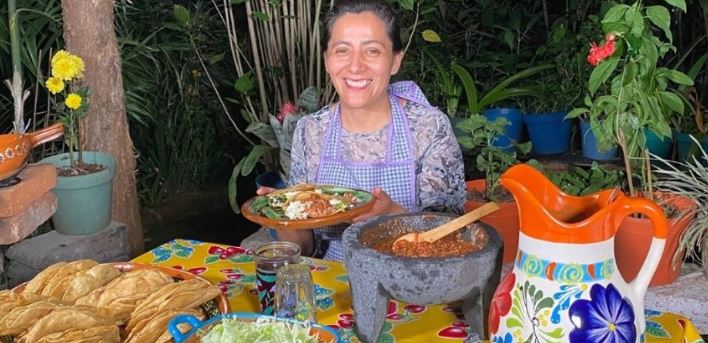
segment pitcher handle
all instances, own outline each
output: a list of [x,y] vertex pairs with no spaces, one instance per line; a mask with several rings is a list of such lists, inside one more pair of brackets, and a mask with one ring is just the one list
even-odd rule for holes
[[639,299],[643,298],[653,275],[659,263],[665,246],[668,229],[668,225],[662,209],[652,201],[640,198],[625,198],[623,205],[616,211],[614,226],[616,231],[625,217],[631,214],[639,213],[645,216],[650,220],[654,234],[647,256],[639,272],[633,280],[628,283],[630,287]]

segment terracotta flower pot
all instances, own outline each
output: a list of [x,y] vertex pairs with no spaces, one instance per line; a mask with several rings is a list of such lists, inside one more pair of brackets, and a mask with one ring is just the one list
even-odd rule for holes
[[[618,268],[625,280],[630,281],[636,276],[648,252],[653,233],[649,219],[628,217],[620,225],[615,237],[615,255]],[[650,286],[670,284],[678,277],[681,269],[682,261],[680,260],[673,264],[673,257],[678,246],[679,239],[695,215],[696,211],[695,203],[689,198],[678,195],[663,195],[662,201],[674,206],[682,216],[669,221],[669,231],[665,247],[659,264],[651,281]]]
[[[487,215],[479,220],[487,224],[494,228],[500,235],[504,243],[503,263],[513,262],[517,254],[519,231],[519,222],[518,211],[515,201],[499,203],[500,210]],[[485,179],[466,181],[467,191],[475,190],[481,192],[485,191]],[[469,212],[480,206],[484,205],[487,201],[476,201],[468,199],[464,206],[465,212]]]

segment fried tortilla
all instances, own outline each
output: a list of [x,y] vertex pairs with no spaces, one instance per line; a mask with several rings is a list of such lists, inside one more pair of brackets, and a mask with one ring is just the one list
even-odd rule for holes
[[139,302],[165,285],[173,282],[173,279],[168,275],[156,269],[137,269],[122,274],[104,286],[94,290],[88,294],[76,300],[75,305],[84,305],[100,307],[110,311],[111,315],[122,322],[126,321]]
[[48,314],[40,319],[33,325],[29,329],[19,340],[19,343],[35,343],[44,337],[57,333],[61,333],[67,330],[74,329],[87,329],[99,326],[115,325],[115,320],[107,315],[102,310],[86,306],[68,306],[58,308]]
[[192,279],[166,285],[159,290],[149,296],[137,306],[130,316],[126,329],[129,333],[134,327],[138,322],[151,317],[156,313],[174,309],[189,309],[196,308],[208,301],[220,295],[220,289],[216,286],[210,284],[198,279]]
[[41,294],[48,297],[54,297],[61,299],[63,295],[76,273],[81,271],[90,269],[98,264],[96,261],[90,260],[78,260],[70,262],[65,265],[60,267],[58,271],[50,278],[48,280],[46,285],[42,290]]
[[77,343],[120,343],[120,335],[119,328],[114,325],[103,325],[84,329],[69,329],[62,332],[54,333],[41,338],[35,343],[64,343],[68,342]]
[[63,266],[67,264],[66,262],[58,262],[46,268],[35,276],[34,278],[27,283],[25,287],[23,292],[30,293],[41,294],[47,283]]
[[99,264],[89,269],[78,272],[70,282],[61,299],[62,303],[73,304],[79,298],[104,285],[121,275],[121,272],[111,264]]
[[15,293],[9,299],[0,301],[0,318],[4,317],[8,312],[17,307],[24,306],[39,301],[46,299],[42,296],[37,294],[31,293]]
[[129,334],[124,343],[137,343],[156,342],[167,330],[167,323],[173,318],[178,315],[190,315],[199,316],[202,312],[198,310],[187,310],[184,309],[180,310],[170,310],[159,313],[143,322],[145,325],[135,327],[133,331]]
[[0,336],[12,335],[15,336],[20,334],[32,326],[36,322],[61,306],[55,302],[42,300],[27,305],[16,307],[11,310],[5,315],[0,317]]

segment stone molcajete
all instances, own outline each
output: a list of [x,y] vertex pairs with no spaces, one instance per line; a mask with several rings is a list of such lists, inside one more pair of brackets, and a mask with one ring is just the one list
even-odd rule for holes
[[[453,215],[429,213],[406,214],[381,216],[351,225],[342,236],[345,258],[353,300],[353,305],[358,336],[363,342],[376,342],[386,319],[387,305],[390,299],[421,305],[442,304],[462,300],[462,307],[466,321],[475,332],[483,336],[486,330],[486,321],[492,294],[499,281],[501,269],[502,247],[503,243],[495,231],[484,224],[475,223],[485,230],[489,238],[487,246],[481,250],[457,257],[425,258],[409,258],[382,253],[374,249],[377,244],[409,232],[420,232],[429,230],[453,219]],[[469,228],[463,230],[463,239],[469,234]]]
[[[514,195],[520,213],[520,229],[518,250],[513,271],[506,275],[497,289],[490,310],[489,329],[493,342],[615,342],[632,343],[644,341],[645,322],[643,304],[644,295],[661,256],[666,241],[667,225],[662,209],[647,199],[627,197],[619,189],[602,191],[582,197],[566,195],[538,171],[527,165],[516,165],[505,172],[499,181]],[[627,283],[617,269],[614,251],[614,235],[624,218],[639,212],[652,222],[654,236],[647,258],[635,279]]]

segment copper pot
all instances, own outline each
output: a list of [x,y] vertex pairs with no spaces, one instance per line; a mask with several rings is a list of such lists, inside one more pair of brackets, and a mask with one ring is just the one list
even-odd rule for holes
[[4,180],[13,176],[19,173],[27,163],[31,149],[40,144],[59,138],[63,135],[63,126],[60,122],[35,132],[22,134],[8,134],[0,135],[0,180]]

